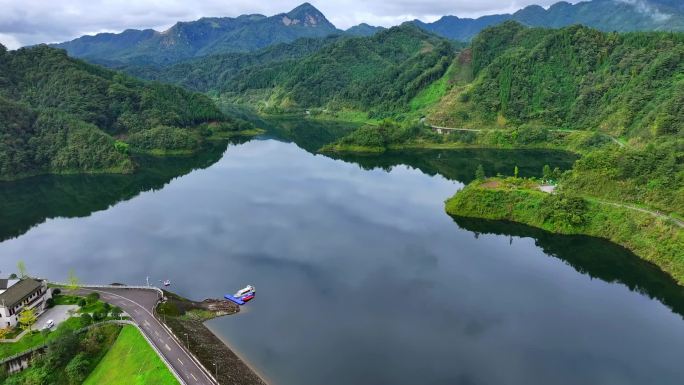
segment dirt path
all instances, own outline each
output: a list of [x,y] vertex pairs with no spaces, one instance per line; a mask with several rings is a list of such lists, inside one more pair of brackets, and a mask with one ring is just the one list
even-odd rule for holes
[[594,200],[599,203],[628,209],[645,213],[661,219],[668,220],[673,223],[680,228],[684,228],[684,221],[678,219],[666,214],[655,210],[651,210],[632,205],[613,202],[596,199]]

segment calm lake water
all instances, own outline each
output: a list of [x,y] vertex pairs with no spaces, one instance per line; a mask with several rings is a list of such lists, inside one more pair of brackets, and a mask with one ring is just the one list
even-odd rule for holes
[[[511,174],[516,164],[524,175],[539,175],[544,164],[566,168],[574,161],[567,154],[538,151],[422,151],[336,159],[312,153],[319,145],[339,134],[339,127],[330,130],[295,121],[273,123],[273,133],[258,140],[210,147],[198,158],[142,159],[147,171],[132,176],[44,177],[0,184],[0,268],[4,274],[15,270],[16,261],[23,258],[31,274],[64,280],[71,268],[86,282],[143,284],[147,275],[152,282],[170,278],[177,293],[193,298],[220,297],[250,283],[258,287],[258,297],[236,316],[213,320],[208,324],[275,385],[486,384],[681,384],[684,378],[684,292],[660,271],[621,248],[604,241],[583,237],[562,237],[514,224],[448,217],[442,202],[472,178],[478,163],[490,174]],[[300,145],[276,138],[294,138]]]

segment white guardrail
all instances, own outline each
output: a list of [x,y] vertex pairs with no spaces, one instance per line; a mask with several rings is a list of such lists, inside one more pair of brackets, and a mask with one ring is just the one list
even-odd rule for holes
[[[160,297],[164,297],[163,290],[157,287],[153,286],[146,286],[124,285],[100,284],[78,284],[76,288],[97,289],[125,289],[148,290],[153,290],[157,291]],[[58,282],[48,281],[49,284],[59,286],[67,287],[74,286],[70,283]]]

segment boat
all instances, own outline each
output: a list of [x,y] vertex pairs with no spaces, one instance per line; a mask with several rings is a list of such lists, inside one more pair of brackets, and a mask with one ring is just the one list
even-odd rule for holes
[[165,280],[163,283],[164,286],[167,287],[171,285],[171,281],[169,280]]
[[228,300],[233,302],[241,306],[254,299],[255,295],[255,286],[249,285],[244,288],[240,290],[234,295],[225,295],[224,297]]
[[238,298],[250,293],[255,293],[255,287],[251,285],[247,285],[246,287],[240,290],[235,294],[233,296],[237,298]]

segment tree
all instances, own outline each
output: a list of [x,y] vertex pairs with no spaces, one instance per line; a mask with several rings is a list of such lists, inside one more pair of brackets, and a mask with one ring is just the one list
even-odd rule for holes
[[46,306],[47,308],[51,308],[55,306],[55,302],[53,298],[48,298],[46,301]]
[[71,290],[75,290],[79,288],[80,286],[80,282],[78,278],[75,274],[73,270],[69,270],[68,283],[68,288]]
[[6,328],[0,328],[0,339],[6,339],[9,333],[10,333],[10,329],[8,327]]
[[111,311],[111,313],[112,317],[116,318],[120,318],[123,312],[123,311],[121,308],[117,307],[113,307]]
[[11,275],[10,273],[9,279],[17,279],[18,277],[16,273],[12,273]]
[[88,313],[82,313],[80,317],[81,323],[83,327],[87,326],[91,324],[93,320],[91,315]]
[[19,315],[18,320],[18,321],[22,326],[27,327],[30,332],[32,326],[34,325],[37,320],[37,316],[35,310],[32,308],[24,308]]
[[99,300],[100,296],[98,293],[94,292],[87,295],[86,300],[88,304],[93,304],[97,302]]
[[74,385],[78,385],[82,384],[86,377],[89,373],[90,366],[90,362],[87,357],[84,353],[79,353],[69,362],[65,369],[66,374],[70,384]]
[[550,167],[548,164],[543,166],[543,174],[542,172],[543,178],[546,181],[552,179],[552,172]]
[[476,180],[484,180],[486,177],[484,169],[482,165],[483,164],[479,164],[476,170],[475,175]]
[[26,266],[23,260],[19,260],[17,263],[17,267],[19,272],[19,276],[22,278],[26,278],[28,276]]

